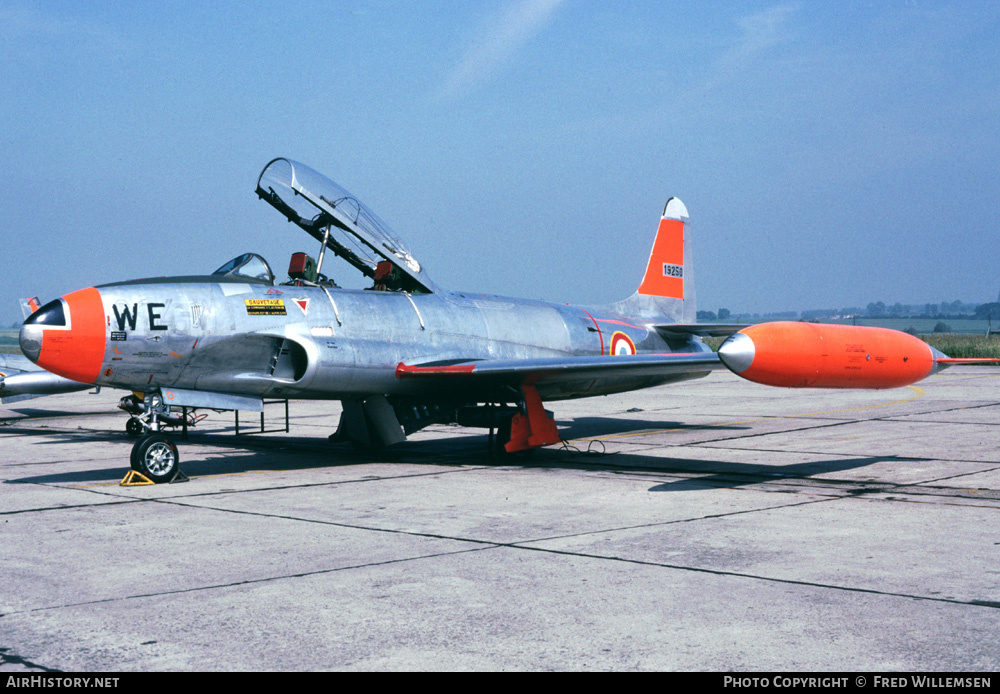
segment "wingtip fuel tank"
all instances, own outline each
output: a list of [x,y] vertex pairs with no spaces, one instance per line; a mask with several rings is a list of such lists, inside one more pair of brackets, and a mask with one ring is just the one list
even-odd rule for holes
[[752,382],[781,387],[884,389],[906,386],[921,380],[937,370],[937,357],[942,355],[918,338],[903,332],[877,327],[832,325],[797,322],[774,322],[753,325],[736,332],[723,343],[718,352],[721,361],[734,373]]

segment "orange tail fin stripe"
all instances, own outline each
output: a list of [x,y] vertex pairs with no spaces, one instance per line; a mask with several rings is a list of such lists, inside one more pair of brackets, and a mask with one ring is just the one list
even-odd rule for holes
[[645,275],[638,289],[639,294],[653,295],[680,299],[684,298],[683,270],[684,260],[684,222],[679,220],[663,218],[660,223]]

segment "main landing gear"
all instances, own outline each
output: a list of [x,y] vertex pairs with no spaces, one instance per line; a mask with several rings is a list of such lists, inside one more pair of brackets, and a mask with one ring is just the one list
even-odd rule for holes
[[523,412],[519,412],[512,417],[510,424],[510,439],[504,443],[504,450],[509,453],[528,450],[548,445],[562,443],[553,417],[545,411],[541,400],[535,386],[525,384],[522,388],[523,398]]

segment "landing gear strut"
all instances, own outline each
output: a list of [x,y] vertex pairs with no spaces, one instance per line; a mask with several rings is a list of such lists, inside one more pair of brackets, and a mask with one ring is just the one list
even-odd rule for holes
[[509,434],[502,430],[500,440],[506,453],[530,450],[543,446],[561,443],[562,441],[553,418],[544,408],[536,388],[531,385],[523,385],[522,389],[523,397],[523,411],[514,414],[509,423]]
[[141,399],[135,394],[124,397],[119,401],[118,407],[132,416],[127,420],[125,428],[127,433],[131,436],[139,436],[146,432],[157,432],[160,428],[159,418],[169,416],[170,406],[165,404],[160,394],[156,392],[149,392]]
[[154,392],[141,398],[134,394],[121,398],[118,405],[120,409],[131,415],[125,424],[125,429],[129,436],[138,437],[146,433],[159,431],[165,428],[173,428],[180,427],[182,431],[182,436],[186,438],[188,428],[194,426],[209,415],[204,413],[198,414],[196,409],[180,408],[180,414],[168,404],[164,402],[159,394]]

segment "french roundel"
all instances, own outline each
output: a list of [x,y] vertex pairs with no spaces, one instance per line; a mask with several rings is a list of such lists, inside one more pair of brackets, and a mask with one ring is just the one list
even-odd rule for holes
[[636,348],[631,338],[623,332],[618,331],[612,334],[611,345],[611,355],[634,355],[636,352]]

